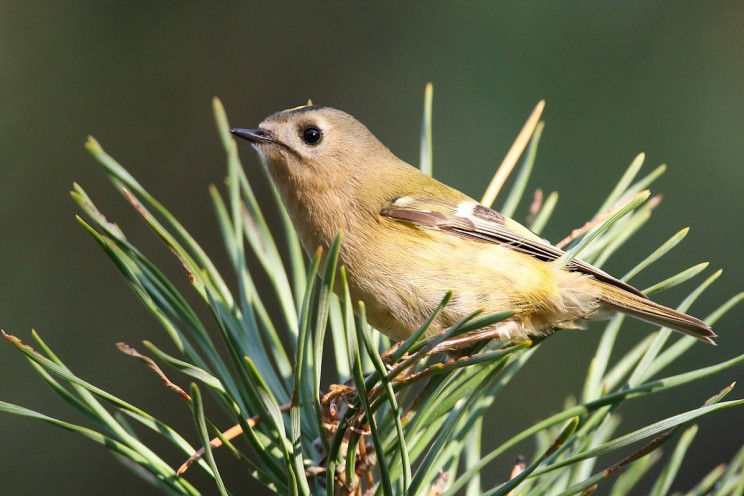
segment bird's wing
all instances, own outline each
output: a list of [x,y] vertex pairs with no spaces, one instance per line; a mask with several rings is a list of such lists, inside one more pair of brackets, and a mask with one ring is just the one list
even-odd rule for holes
[[[566,253],[551,244],[520,224],[496,211],[474,202],[454,204],[437,199],[406,196],[395,199],[381,211],[381,215],[399,221],[405,222],[427,228],[436,229],[456,235],[486,242],[498,243],[546,262],[555,261]],[[566,266],[567,270],[584,273],[604,282],[645,298],[642,292],[595,267],[578,259],[574,259]]]

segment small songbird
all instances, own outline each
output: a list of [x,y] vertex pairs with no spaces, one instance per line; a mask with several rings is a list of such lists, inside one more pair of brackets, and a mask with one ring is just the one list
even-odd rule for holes
[[545,336],[561,328],[580,328],[580,321],[600,318],[617,311],[654,324],[668,327],[712,344],[716,334],[703,321],[651,301],[639,290],[576,258],[564,266],[559,259],[565,253],[513,220],[430,177],[396,157],[364,125],[347,113],[329,107],[309,105],[276,113],[265,119],[257,129],[231,129],[233,135],[246,139],[262,154],[303,246],[310,255],[319,247],[328,248],[341,230],[344,234],[338,262],[345,266],[352,301],[364,301],[368,323],[397,341],[410,336],[430,317],[448,291],[454,291],[450,303],[430,327],[429,334],[442,331],[476,310],[493,313],[509,310],[517,311],[510,319],[494,324],[493,334],[501,340],[515,342]]

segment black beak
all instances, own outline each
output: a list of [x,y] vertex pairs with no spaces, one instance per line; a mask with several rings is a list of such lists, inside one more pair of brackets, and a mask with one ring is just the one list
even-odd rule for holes
[[274,143],[275,141],[267,130],[261,129],[248,129],[234,128],[229,131],[234,135],[247,140],[253,143],[259,144],[264,143]]

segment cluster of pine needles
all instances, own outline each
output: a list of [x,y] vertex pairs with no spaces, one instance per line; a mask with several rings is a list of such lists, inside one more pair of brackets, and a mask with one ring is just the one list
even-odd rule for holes
[[[78,376],[34,333],[34,348],[4,332],[5,339],[22,352],[46,383],[87,420],[85,426],[0,401],[0,410],[54,424],[102,445],[165,494],[240,493],[244,480],[222,477],[216,456],[236,456],[245,466],[244,477],[253,477],[274,493],[293,495],[568,495],[593,493],[628,495],[646,472],[652,495],[668,495],[697,431],[695,420],[722,409],[741,405],[744,400],[724,401],[734,384],[694,403],[690,409],[619,436],[619,408],[631,399],[678,387],[720,372],[744,361],[744,355],[680,374],[664,376],[664,370],[692,347],[697,340],[661,328],[622,353],[613,348],[624,317],[608,321],[587,371],[583,389],[574,403],[518,433],[502,432],[499,444],[484,451],[481,442],[486,416],[504,388],[534,354],[538,343],[513,344],[484,341],[477,331],[514,314],[508,308],[496,315],[471,314],[440,335],[425,337],[430,320],[406,341],[394,345],[366,324],[363,302],[352,302],[347,291],[337,297],[330,288],[346,288],[344,268],[337,263],[341,234],[326,255],[319,250],[308,264],[284,208],[273,190],[280,226],[269,226],[241,166],[224,110],[218,100],[213,101],[218,130],[227,155],[226,193],[212,186],[210,192],[233,272],[226,278],[180,222],[91,138],[86,145],[114,185],[182,264],[209,317],[201,318],[178,287],[102,214],[78,184],[71,194],[89,220],[77,219],[111,259],[143,303],[162,326],[171,342],[170,353],[145,340],[143,353],[121,342],[120,350],[143,361],[191,406],[196,430],[181,434],[163,421]],[[650,198],[646,188],[665,171],[662,166],[639,178],[643,155],[635,159],[592,219],[561,242],[569,254],[600,266],[648,221],[659,198]],[[481,200],[491,206],[514,168],[518,172],[499,211],[511,217],[524,197],[542,131],[542,102],[534,111]],[[734,495],[744,493],[744,447],[726,464],[716,465],[688,494]],[[537,191],[530,201],[528,226],[540,234],[556,206],[558,194]],[[427,86],[421,141],[421,169],[432,174],[431,122],[432,90]],[[687,234],[686,228],[675,234],[620,279],[628,281],[674,248]],[[645,289],[646,293],[660,292],[696,277],[707,267],[700,263]],[[145,429],[174,445],[181,458],[166,461],[141,439]],[[677,307],[683,312],[720,276],[720,270],[704,278]],[[744,297],[739,293],[704,319],[711,326]],[[205,472],[212,486],[199,489],[188,480],[194,470]],[[480,474],[486,467],[503,477],[487,486]],[[658,447],[676,441],[661,467]],[[516,449],[530,452],[517,463],[505,456]],[[256,286],[256,270],[269,281],[268,286]],[[446,352],[467,343],[468,354]],[[208,415],[201,395],[211,395]],[[437,312],[445,308],[451,295],[445,295]],[[186,389],[176,383],[193,380]],[[277,237],[287,245],[280,251]],[[521,406],[500,404],[499,409]]]

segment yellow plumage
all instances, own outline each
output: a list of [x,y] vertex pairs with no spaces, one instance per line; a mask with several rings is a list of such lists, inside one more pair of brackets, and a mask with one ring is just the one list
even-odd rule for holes
[[578,327],[581,320],[598,318],[615,311],[677,330],[711,343],[715,333],[702,321],[650,301],[641,292],[578,259],[563,267],[559,250],[514,221],[482,205],[462,193],[431,178],[397,158],[363,125],[348,114],[328,107],[306,106],[277,113],[264,120],[258,129],[234,129],[233,134],[251,141],[256,149],[265,156],[268,168],[306,251],[313,254],[319,246],[328,248],[339,231],[345,233],[339,259],[346,268],[352,299],[364,301],[370,324],[397,341],[410,336],[432,313],[448,290],[454,292],[451,302],[432,325],[430,332],[441,331],[477,309],[489,313],[515,309],[519,312],[493,329],[500,339],[516,341],[549,334],[558,328]]

